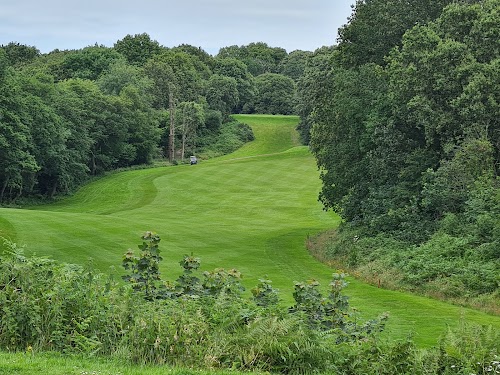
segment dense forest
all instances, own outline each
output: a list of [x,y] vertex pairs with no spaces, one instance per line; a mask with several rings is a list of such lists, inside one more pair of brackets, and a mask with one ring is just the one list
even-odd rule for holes
[[323,255],[371,281],[388,287],[411,289],[461,302],[468,302],[498,313],[500,264],[500,47],[500,1],[374,1],[358,1],[349,23],[339,30],[338,46],[317,50],[309,60],[299,87],[299,109],[302,119],[300,130],[316,156],[323,183],[320,199],[325,207],[341,214],[345,223]]
[[294,112],[296,83],[303,73],[308,52],[298,51],[287,53],[283,48],[274,48],[262,43],[223,48],[215,58],[199,48],[187,45],[167,49],[145,33],[126,36],[111,48],[97,45],[77,50],[54,51],[43,55],[34,47],[13,42],[0,47],[0,203],[11,203],[26,197],[51,197],[73,191],[90,177],[118,168],[147,164],[167,156],[172,163],[196,152],[205,158],[229,152],[252,138],[251,128],[232,122],[229,116],[234,113],[255,113],[290,114]]

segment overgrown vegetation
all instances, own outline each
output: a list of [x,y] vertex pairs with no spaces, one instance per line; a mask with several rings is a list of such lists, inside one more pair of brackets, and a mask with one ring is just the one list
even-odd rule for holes
[[385,318],[362,323],[355,315],[342,291],[346,285],[343,274],[334,274],[329,296],[324,297],[314,281],[296,282],[294,295],[295,305],[288,309],[278,303],[278,293],[265,278],[252,290],[253,300],[243,297],[239,271],[218,269],[200,273],[200,260],[193,256],[185,256],[180,263],[185,272],[173,281],[162,280],[157,267],[161,260],[158,234],[146,232],[137,256],[130,249],[124,256],[123,265],[128,272],[124,277],[126,285],[93,270],[90,264],[85,267],[60,263],[40,257],[27,257],[13,243],[6,243],[11,248],[0,259],[0,348],[5,351],[24,351],[34,355],[46,351],[115,358],[127,363],[269,371],[280,373],[313,373],[358,374],[363,371],[385,374],[427,374],[488,373],[490,368],[498,369],[499,333],[486,327],[463,326],[456,332],[448,332],[437,349],[419,351],[411,341],[387,343],[377,338]]
[[450,235],[442,231],[437,232],[430,240],[418,245],[390,238],[382,234],[374,236],[367,234],[360,229],[344,226],[339,230],[329,231],[308,239],[309,251],[320,260],[333,266],[348,269],[350,273],[360,279],[380,287],[396,290],[403,290],[444,300],[464,306],[468,306],[494,314],[499,314],[500,298],[498,284],[499,267],[498,259],[486,259],[478,256],[471,238]]
[[213,368],[255,369],[291,373],[309,372],[329,367],[334,345],[367,340],[383,327],[383,320],[361,322],[354,318],[347,298],[340,293],[346,284],[342,275],[334,275],[330,295],[325,297],[318,291],[318,282],[296,283],[295,291],[296,305],[289,309],[279,306],[276,292],[266,280],[253,291],[254,300],[243,298],[239,271],[218,269],[197,275],[201,260],[193,256],[185,256],[180,263],[185,272],[174,281],[168,282],[160,277],[158,265],[161,260],[158,235],[148,232],[144,235],[138,256],[130,250],[124,255],[123,266],[129,273],[123,277],[128,286],[115,282],[112,277],[97,273],[90,266],[84,267],[60,263],[39,257],[25,257],[13,243],[0,261],[0,347],[4,350],[54,351],[118,356],[134,363],[164,364]]
[[228,154],[235,151],[246,143],[252,141],[255,137],[251,128],[251,127],[244,123],[233,121],[223,124],[221,127],[220,133],[214,136],[207,136],[200,140],[199,150],[196,154],[206,159]]
[[500,51],[498,42],[499,24],[490,21],[499,17],[500,4],[498,0],[468,1],[407,2],[374,0],[358,1],[349,23],[341,29],[337,47],[319,50],[309,61],[305,75],[299,85],[303,139],[309,139],[320,169],[323,187],[319,197],[325,207],[333,209],[343,217],[345,223],[326,252],[338,264],[345,264],[368,279],[387,279],[393,288],[416,291],[479,307],[498,314],[500,262],[500,131],[498,90]]

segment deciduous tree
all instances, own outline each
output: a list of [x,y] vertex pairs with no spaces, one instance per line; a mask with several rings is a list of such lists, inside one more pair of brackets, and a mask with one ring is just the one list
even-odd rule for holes
[[255,112],[259,113],[282,114],[288,115],[295,113],[295,101],[296,87],[294,81],[290,78],[280,74],[272,73],[267,73],[256,77],[256,93],[254,101]]

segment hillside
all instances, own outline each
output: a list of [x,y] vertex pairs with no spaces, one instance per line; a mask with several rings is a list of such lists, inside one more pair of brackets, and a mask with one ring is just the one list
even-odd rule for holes
[[[203,270],[217,267],[236,268],[242,272],[246,287],[253,287],[259,278],[267,275],[289,304],[294,282],[314,278],[326,286],[332,273],[331,269],[313,259],[305,250],[305,241],[308,236],[338,225],[339,217],[323,210],[317,199],[320,183],[314,160],[305,146],[298,146],[295,128],[298,118],[281,116],[240,116],[236,119],[252,126],[257,139],[232,155],[190,166],[165,167],[112,174],[80,189],[75,195],[56,204],[28,209],[0,209],[0,235],[26,246],[28,252],[51,257],[62,261],[82,264],[93,258],[93,265],[107,273],[110,266],[119,267],[123,253],[130,247],[134,248],[140,235],[146,230],[155,230],[162,238],[161,246],[164,258],[162,273],[166,279],[179,273],[178,262],[184,254],[193,254],[201,258]],[[468,321],[500,327],[500,318],[433,300],[368,286],[352,279],[346,293],[351,296],[352,305],[358,308],[364,317],[373,317],[385,311],[391,313],[387,334],[392,338],[402,338],[415,331],[415,341],[423,346],[433,345],[448,326],[456,326],[462,317]]]

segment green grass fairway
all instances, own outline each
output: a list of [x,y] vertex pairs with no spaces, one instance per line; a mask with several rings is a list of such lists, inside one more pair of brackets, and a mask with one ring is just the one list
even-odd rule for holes
[[[120,273],[121,258],[128,248],[135,248],[145,230],[154,230],[162,237],[161,248],[164,259],[162,274],[165,279],[174,279],[181,270],[178,262],[185,253],[201,257],[203,270],[219,267],[239,269],[243,273],[246,286],[253,287],[258,279],[267,275],[289,304],[294,280],[319,279],[326,289],[332,270],[314,260],[304,248],[307,236],[337,225],[340,219],[332,212],[324,212],[317,200],[320,182],[314,159],[305,146],[299,146],[295,129],[298,118],[283,116],[235,116],[253,127],[257,139],[233,154],[201,163],[195,166],[183,165],[112,174],[82,188],[73,196],[55,204],[31,209],[0,209],[0,235],[26,246],[29,252],[72,263],[85,263],[92,257],[94,266],[107,273],[110,266],[116,266],[115,273]],[[433,345],[448,325],[456,325],[462,316],[467,320],[500,328],[500,318],[424,298],[376,288],[352,280],[346,292],[352,297],[352,303],[368,318],[388,310],[391,316],[387,336],[400,339],[415,331],[415,339],[422,346]]]

